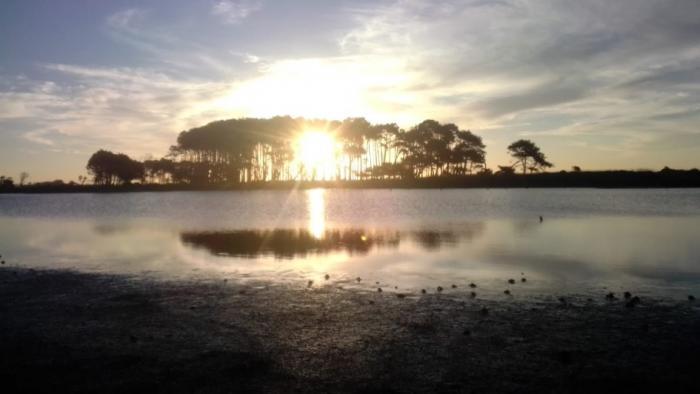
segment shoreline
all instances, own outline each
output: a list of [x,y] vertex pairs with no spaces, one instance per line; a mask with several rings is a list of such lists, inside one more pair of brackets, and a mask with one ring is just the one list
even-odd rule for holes
[[459,176],[448,176],[414,179],[378,179],[343,181],[278,181],[256,182],[241,184],[133,184],[116,186],[84,185],[67,183],[45,182],[21,186],[0,187],[0,193],[92,193],[198,191],[285,190],[319,188],[353,189],[448,189],[491,188],[598,188],[602,189],[659,188],[700,188],[700,170],[672,170],[668,169],[657,172],[649,171],[603,171],[569,172],[529,174],[491,175],[484,174]]
[[700,345],[700,304],[643,297],[638,306],[627,308],[622,300],[606,302],[603,294],[592,302],[580,295],[565,295],[565,301],[526,302],[473,299],[465,291],[400,297],[390,292],[374,293],[343,289],[331,281],[311,287],[252,282],[240,283],[233,277],[226,281],[165,281],[113,275],[5,267],[0,267],[0,355],[0,374],[10,391],[50,391],[57,385],[71,392],[145,390],[160,392],[320,392],[489,392],[694,391],[700,389],[696,375]]

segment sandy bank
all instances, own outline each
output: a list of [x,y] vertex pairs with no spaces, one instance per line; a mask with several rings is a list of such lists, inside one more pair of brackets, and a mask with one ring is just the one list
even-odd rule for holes
[[600,391],[633,392],[697,392],[700,388],[697,372],[700,365],[700,305],[682,300],[642,299],[639,305],[628,309],[622,301],[591,300],[569,294],[563,303],[555,297],[538,302],[492,301],[470,298],[467,290],[446,289],[442,294],[412,295],[400,299],[396,294],[352,291],[330,284],[312,287],[258,283],[241,284],[235,281],[163,282],[142,279],[61,271],[37,271],[0,267],[0,376],[4,392],[69,391],[123,392],[136,389],[162,392],[494,392],[586,392]]

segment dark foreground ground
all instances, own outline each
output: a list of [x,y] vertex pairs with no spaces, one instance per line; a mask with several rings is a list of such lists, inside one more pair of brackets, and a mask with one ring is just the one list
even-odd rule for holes
[[571,296],[563,303],[554,297],[538,302],[472,300],[465,289],[401,298],[388,292],[370,293],[339,289],[337,284],[321,287],[244,285],[227,282],[161,282],[93,274],[28,270],[4,267],[0,269],[0,392],[15,392],[319,392],[584,392],[700,392],[700,310],[693,302],[643,299],[637,307],[627,309],[622,302]]

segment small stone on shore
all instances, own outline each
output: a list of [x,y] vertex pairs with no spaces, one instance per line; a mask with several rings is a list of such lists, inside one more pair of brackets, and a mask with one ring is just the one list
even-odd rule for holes
[[641,302],[640,298],[638,296],[634,296],[627,302],[625,306],[628,308],[632,308],[634,307]]

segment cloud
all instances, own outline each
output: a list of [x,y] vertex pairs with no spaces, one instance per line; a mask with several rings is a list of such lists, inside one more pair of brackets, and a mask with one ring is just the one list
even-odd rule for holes
[[675,65],[656,68],[646,75],[626,81],[621,87],[630,88],[671,88],[675,89],[681,86],[700,87],[700,64],[695,63],[687,67],[679,67]]
[[[483,135],[489,146],[489,162],[506,163],[505,146],[522,135],[536,140],[560,169],[575,164],[591,168],[582,161],[570,162],[585,149],[607,153],[601,167],[627,167],[625,159],[643,163],[660,139],[683,141],[684,146],[697,146],[700,87],[700,9],[697,0],[407,0],[393,0],[316,4],[313,9],[294,4],[293,11],[310,18],[302,24],[279,22],[280,5],[255,15],[256,23],[241,28],[245,19],[262,9],[262,1],[212,1],[181,18],[157,9],[128,8],[106,17],[102,28],[113,44],[128,49],[120,67],[104,67],[67,61],[41,65],[37,75],[12,77],[0,74],[0,129],[16,129],[26,143],[88,151],[102,146],[138,155],[164,152],[178,131],[218,119],[245,116],[295,115],[325,117],[365,116],[372,121],[393,121],[406,128],[427,117],[454,123]],[[677,167],[694,161],[680,145],[668,142],[668,152],[678,148]],[[225,24],[210,23],[213,15]]]
[[[495,150],[520,135],[537,135],[540,139],[568,137],[572,143],[597,144],[622,152],[631,147],[649,147],[637,141],[649,141],[659,135],[669,138],[677,134],[686,140],[700,137],[693,130],[692,116],[670,115],[696,113],[700,96],[700,8],[697,0],[621,0],[617,1],[531,0],[474,1],[470,0],[400,0],[387,4],[353,9],[358,26],[339,39],[338,45],[347,56],[369,55],[406,60],[406,68],[416,74],[417,84],[403,86],[404,92],[413,92],[424,99],[415,107],[426,113],[438,113],[445,119],[476,130],[487,130]],[[566,162],[553,157],[555,162]]]
[[117,150],[138,155],[149,153],[164,154],[177,132],[220,118],[226,118],[238,115],[227,108],[213,108],[210,104],[229,92],[232,86],[231,82],[215,82],[175,79],[154,70],[127,68],[104,68],[57,64],[47,64],[44,68],[60,77],[61,83],[30,80],[24,80],[9,91],[0,92],[0,124],[12,122],[14,129],[24,130],[22,136],[27,141],[38,144],[74,150],[82,147],[86,154],[100,147]]
[[44,68],[51,70],[83,78],[109,80],[117,82],[128,82],[148,86],[169,84],[171,81],[165,74],[129,68],[99,68],[62,64],[46,64]]
[[47,130],[34,130],[24,134],[24,137],[28,140],[35,143],[52,146],[54,145],[54,140],[50,138],[47,138],[47,134],[51,132]]
[[222,0],[214,4],[211,10],[212,14],[220,17],[225,23],[232,24],[236,24],[262,8],[262,2],[255,0]]
[[146,11],[141,9],[135,8],[130,8],[117,12],[113,14],[107,18],[107,24],[112,27],[120,30],[127,31],[134,31],[132,24],[135,19],[142,19],[146,15]]
[[518,91],[512,94],[492,98],[476,103],[472,108],[491,117],[504,115],[529,110],[546,107],[550,107],[578,100],[586,97],[588,89],[587,84],[567,81],[558,81],[548,82],[526,91]]
[[237,71],[235,65],[213,47],[194,42],[187,38],[183,38],[174,27],[167,25],[163,26],[159,25],[152,12],[137,8],[131,8],[114,13],[107,18],[104,27],[108,35],[118,43],[124,44],[150,56],[151,61],[170,71],[189,75],[195,73],[201,75],[227,75]]

